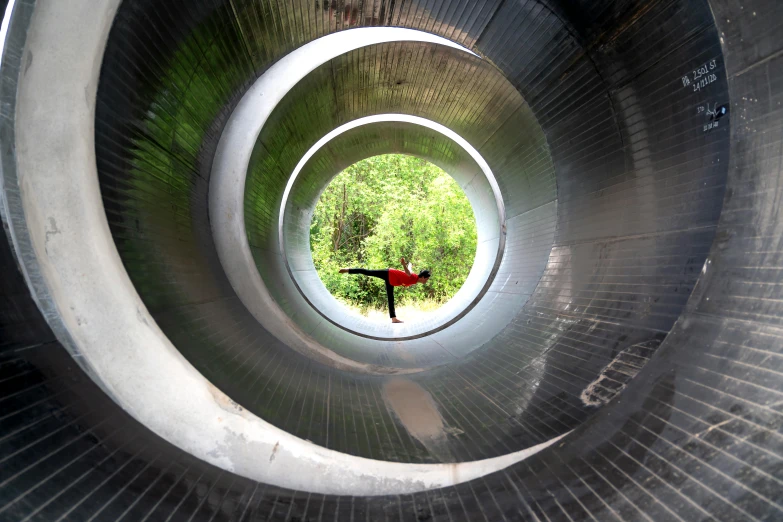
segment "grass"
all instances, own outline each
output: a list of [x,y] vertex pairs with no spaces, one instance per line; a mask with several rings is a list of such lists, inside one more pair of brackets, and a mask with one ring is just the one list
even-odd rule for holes
[[[425,300],[420,302],[395,304],[396,315],[400,320],[413,322],[414,319],[423,319],[421,316],[429,314],[440,308],[444,304],[433,300]],[[387,307],[378,308],[367,306],[362,307],[350,302],[340,299],[338,299],[349,312],[354,315],[360,316],[374,322],[385,323],[391,322],[390,321]]]

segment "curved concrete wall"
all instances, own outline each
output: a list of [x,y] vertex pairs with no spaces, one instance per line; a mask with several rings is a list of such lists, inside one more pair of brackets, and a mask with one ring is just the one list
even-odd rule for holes
[[[30,250],[3,251],[4,281],[3,321],[0,513],[13,519],[188,517],[235,520],[358,519],[693,519],[758,520],[779,518],[779,407],[781,402],[777,215],[781,141],[781,43],[774,31],[783,14],[775,2],[743,3],[686,1],[635,3],[476,2],[280,4],[255,2],[164,4],[126,0],[115,21],[102,71],[95,131],[99,178],[110,231],[131,281],[163,333],[191,365],[242,406],[288,432],[343,453],[404,462],[460,461],[507,453],[577,428],[558,444],[521,463],[458,487],[392,497],[321,496],[275,488],[221,471],[164,442],[115,406],[61,349],[13,267],[29,263]],[[350,373],[314,361],[290,349],[258,325],[233,292],[215,252],[207,215],[209,166],[222,126],[242,92],[274,60],[317,36],[355,25],[407,26],[439,34],[473,50],[497,68],[543,131],[542,139],[513,157],[496,141],[510,134],[497,104],[482,105],[484,92],[453,100],[454,130],[482,119],[499,122],[481,154],[489,161],[506,156],[528,179],[531,196],[556,185],[557,209],[529,221],[514,248],[541,252],[542,268],[513,266],[533,281],[527,295],[498,292],[488,304],[516,299],[521,307],[492,342],[445,366],[402,378]],[[388,82],[400,70],[434,71],[428,94],[481,77],[475,70],[400,44],[380,61],[356,51],[330,69],[334,93],[352,92],[343,105],[323,99],[339,115],[354,107],[369,107],[366,71],[379,71],[376,83],[403,108],[427,98],[410,85]],[[396,401],[412,384],[428,396],[441,419],[442,437],[422,438]],[[37,63],[22,51],[26,34],[13,25],[3,67],[3,111],[15,110],[15,80]],[[295,114],[283,109],[271,123],[265,152],[283,156],[300,146]],[[3,114],[3,140],[13,135],[14,112]],[[5,184],[6,210],[20,189]],[[49,238],[67,227],[41,223]],[[22,20],[34,7],[22,2],[15,13]],[[3,147],[4,174],[16,157]],[[716,122],[713,113],[722,104],[730,111]]]
[[[453,140],[458,140],[468,146],[458,135],[448,136],[449,130],[428,120],[402,115],[380,115],[387,120],[371,124],[365,117],[347,125],[368,121],[368,125],[352,129],[329,142],[330,148],[318,152],[303,165],[301,171],[294,170],[293,177],[288,186],[291,190],[281,205],[278,230],[283,232],[279,250],[290,276],[313,309],[333,325],[365,338],[400,341],[431,336],[437,342],[436,333],[456,323],[476,305],[492,283],[502,260],[506,238],[505,206],[494,175],[475,149],[467,150]],[[441,166],[461,187],[472,207],[477,229],[477,246],[471,271],[457,294],[447,303],[436,311],[419,317],[408,317],[403,324],[378,324],[350,313],[326,289],[316,272],[310,249],[310,226],[316,203],[333,176],[356,161],[392,150],[396,152],[417,155]],[[343,166],[329,165],[331,159],[337,159]],[[366,345],[365,352],[373,349]]]
[[[39,55],[39,63],[19,78],[15,103],[14,162],[3,172],[7,186],[19,186],[18,200],[10,200],[4,208],[17,250],[24,253],[22,267],[27,279],[39,283],[31,289],[36,300],[54,312],[48,319],[63,344],[119,406],[161,437],[201,459],[240,476],[279,486],[316,493],[373,495],[405,493],[453,485],[501,469],[540,450],[557,439],[493,459],[438,465],[394,463],[357,457],[320,447],[268,424],[226,396],[184,360],[159,329],[134,290],[114,247],[101,203],[91,131],[94,115],[94,91],[82,86],[85,78],[95,86],[107,31],[97,24],[90,33],[75,31],[81,21],[79,13],[90,5],[74,3],[40,6],[30,19],[25,51],[29,57]],[[399,379],[387,383],[392,406],[420,409],[425,392],[408,381]],[[108,3],[92,11],[97,19],[111,19],[116,5]],[[71,177],[49,175],[60,167],[72,173]],[[82,59],[76,64],[67,60],[66,49]],[[75,131],[67,134],[57,132],[63,123]],[[440,419],[431,406],[432,421]],[[400,397],[418,400],[407,404]],[[36,225],[40,223],[49,223],[44,230]],[[61,32],[47,30],[56,26]]]

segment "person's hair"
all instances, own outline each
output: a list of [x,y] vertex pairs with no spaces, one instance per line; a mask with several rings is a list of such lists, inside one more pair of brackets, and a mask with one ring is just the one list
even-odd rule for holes
[[425,269],[419,272],[418,276],[420,279],[429,278],[431,275],[430,271]]

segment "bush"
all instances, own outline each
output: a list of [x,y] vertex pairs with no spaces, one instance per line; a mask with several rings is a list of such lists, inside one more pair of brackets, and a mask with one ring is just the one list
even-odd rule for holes
[[451,177],[433,164],[416,157],[396,154],[372,157],[351,166],[335,177],[325,190],[316,206],[310,232],[311,248],[316,269],[326,287],[335,297],[361,308],[387,306],[383,282],[375,278],[353,277],[337,274],[341,267],[400,268],[399,258],[403,257],[412,262],[416,271],[427,268],[434,274],[427,285],[416,285],[394,295],[401,305],[426,301],[445,302],[455,294],[464,282],[472,265],[476,249],[476,226],[472,209],[463,191]]

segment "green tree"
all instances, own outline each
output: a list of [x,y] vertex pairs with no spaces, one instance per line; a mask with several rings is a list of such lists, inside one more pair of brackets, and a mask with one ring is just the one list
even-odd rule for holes
[[340,267],[398,268],[401,255],[412,262],[416,271],[428,267],[434,274],[427,285],[417,285],[397,294],[399,304],[414,303],[429,300],[441,303],[452,297],[464,282],[471,268],[476,249],[476,227],[472,209],[463,191],[449,175],[435,165],[417,157],[394,154],[373,157],[354,164],[335,177],[325,190],[316,206],[311,227],[311,248],[316,269],[328,290],[338,298],[361,307],[384,307],[386,300],[382,282],[373,278],[348,277],[337,273]]

